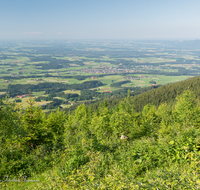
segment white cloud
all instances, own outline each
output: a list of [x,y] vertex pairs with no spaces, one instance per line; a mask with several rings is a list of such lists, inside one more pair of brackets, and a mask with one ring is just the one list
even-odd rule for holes
[[64,32],[57,32],[57,34],[67,34]]
[[21,34],[43,34],[43,32],[39,32],[35,31],[37,32],[24,32]]

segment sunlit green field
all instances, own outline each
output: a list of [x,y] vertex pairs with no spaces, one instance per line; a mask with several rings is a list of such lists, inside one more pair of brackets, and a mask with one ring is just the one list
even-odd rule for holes
[[80,90],[71,91],[73,90],[64,90],[66,91],[62,91],[66,94],[70,94],[69,93],[75,94],[79,94],[80,96],[81,92]]
[[189,78],[193,76],[171,76],[155,75],[145,75],[149,77],[150,78],[141,78],[138,80],[131,80],[131,82],[123,85],[121,86],[126,87],[131,87],[135,86],[146,87],[152,85],[152,84],[148,83],[152,80],[156,82],[156,84],[163,85],[176,82],[188,79]]

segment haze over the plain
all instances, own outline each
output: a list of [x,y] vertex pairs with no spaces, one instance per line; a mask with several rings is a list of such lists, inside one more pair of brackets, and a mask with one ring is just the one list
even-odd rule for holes
[[41,0],[28,1],[26,0],[1,0],[0,11],[0,21],[1,25],[0,32],[0,39],[73,39],[176,39],[200,39],[200,21],[199,23],[200,13],[199,9],[200,5],[199,0],[146,0],[100,0]]

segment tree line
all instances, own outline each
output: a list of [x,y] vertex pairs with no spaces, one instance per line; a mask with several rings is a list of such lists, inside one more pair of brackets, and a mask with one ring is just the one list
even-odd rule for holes
[[18,95],[27,94],[31,91],[30,90],[33,92],[44,91],[48,94],[51,92],[59,92],[65,90],[70,90],[74,89],[77,90],[81,90],[86,89],[93,88],[104,85],[104,84],[99,81],[92,80],[94,81],[86,81],[80,84],[72,84],[54,83],[47,83],[49,82],[41,83],[36,84],[38,85],[26,84],[17,84],[15,85],[9,84],[7,90],[7,94],[11,97]]

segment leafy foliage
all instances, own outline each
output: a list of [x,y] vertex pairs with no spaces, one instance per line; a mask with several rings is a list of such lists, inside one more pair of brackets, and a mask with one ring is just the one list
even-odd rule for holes
[[[199,173],[199,164],[200,154],[199,150],[200,140],[199,116],[200,110],[199,105],[195,93],[188,90],[178,96],[172,107],[166,103],[160,104],[157,109],[156,105],[146,104],[141,112],[136,112],[129,92],[127,97],[122,100],[117,107],[111,109],[106,101],[100,104],[97,111],[93,111],[92,107],[87,107],[83,104],[78,107],[75,112],[66,114],[58,109],[54,112],[47,115],[40,109],[34,106],[34,102],[31,97],[28,102],[29,106],[25,111],[14,104],[4,104],[5,100],[1,100],[0,105],[0,115],[1,119],[0,126],[0,138],[1,142],[0,155],[1,162],[0,179],[2,180],[5,175],[21,177],[25,175],[32,179],[38,178],[39,182],[27,184],[30,189],[60,189],[162,189],[198,189],[200,184]],[[25,183],[11,183],[0,182],[0,187],[4,188],[23,189],[27,188]],[[128,139],[120,139],[121,135],[128,137]]]

